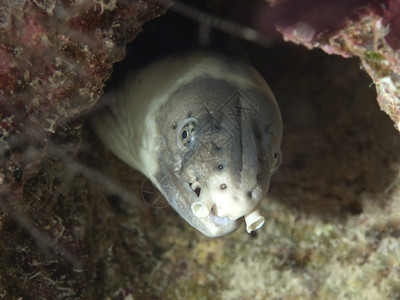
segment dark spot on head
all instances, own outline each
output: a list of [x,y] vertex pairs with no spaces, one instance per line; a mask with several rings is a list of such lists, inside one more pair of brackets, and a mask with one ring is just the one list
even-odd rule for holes
[[247,194],[248,198],[252,198],[252,196],[253,196],[251,191],[250,190]]
[[221,191],[222,190],[227,188],[226,184],[221,184],[220,187]]
[[196,177],[195,180],[198,181],[199,181],[199,177]]
[[221,170],[225,167],[221,164],[219,164],[218,167],[219,170]]
[[261,176],[260,174],[257,174],[256,178],[257,176],[257,180],[260,180]]
[[219,151],[222,149],[221,147],[217,146],[216,145],[216,150]]
[[191,118],[193,113],[191,112],[188,113],[188,118]]
[[177,124],[174,124],[172,127],[173,130],[176,130],[177,126]]
[[182,133],[182,138],[185,139],[187,138],[187,132],[185,129]]
[[278,153],[276,152],[274,152],[273,157],[275,159],[279,158],[278,157]]

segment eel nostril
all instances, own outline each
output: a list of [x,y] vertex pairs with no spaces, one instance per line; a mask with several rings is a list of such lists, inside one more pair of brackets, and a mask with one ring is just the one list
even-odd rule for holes
[[221,190],[223,190],[227,188],[226,184],[221,184],[220,187]]
[[212,209],[217,216],[218,214],[218,207],[214,204],[212,207]]
[[248,198],[252,198],[253,196],[252,192],[250,190],[247,194]]

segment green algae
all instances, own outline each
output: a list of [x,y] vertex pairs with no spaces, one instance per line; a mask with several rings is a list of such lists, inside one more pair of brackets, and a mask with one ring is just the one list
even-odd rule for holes
[[365,54],[365,58],[371,60],[377,61],[379,62],[383,60],[384,59],[386,58],[381,54],[381,53],[373,51],[367,51],[366,49]]

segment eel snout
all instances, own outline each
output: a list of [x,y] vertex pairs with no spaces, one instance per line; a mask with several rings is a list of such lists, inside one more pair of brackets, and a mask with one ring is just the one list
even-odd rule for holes
[[209,188],[203,188],[199,196],[199,200],[195,202],[191,205],[191,209],[194,215],[199,218],[204,218],[210,215],[212,209],[216,215],[220,217],[226,217],[231,220],[235,220],[244,217],[247,232],[249,233],[262,227],[266,219],[261,214],[258,205],[262,197],[262,193],[260,187],[257,187],[250,191],[245,196],[231,195],[232,194],[224,195],[217,195],[217,198],[213,197],[213,193],[210,193]]

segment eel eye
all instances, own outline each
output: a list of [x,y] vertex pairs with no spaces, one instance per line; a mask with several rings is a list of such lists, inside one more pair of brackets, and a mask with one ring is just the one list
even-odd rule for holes
[[181,124],[178,131],[178,145],[180,146],[181,150],[185,150],[190,147],[190,146],[194,140],[197,133],[198,125],[198,123],[196,119],[192,118],[187,118],[189,119],[184,120]]
[[276,172],[279,167],[281,163],[281,158],[282,156],[280,148],[276,148],[272,155],[271,173],[271,175]]

